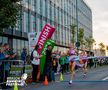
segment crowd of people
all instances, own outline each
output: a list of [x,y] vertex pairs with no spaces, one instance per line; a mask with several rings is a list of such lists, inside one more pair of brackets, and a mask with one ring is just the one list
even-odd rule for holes
[[[45,76],[47,76],[49,82],[51,81],[55,81],[55,74],[59,74],[60,73],[65,74],[63,73],[71,72],[71,76],[70,79],[69,84],[71,84],[74,77],[75,71],[78,68],[82,68],[84,72],[84,76],[86,76],[87,70],[88,63],[90,67],[92,66],[91,63],[92,60],[88,61],[90,60],[87,60],[87,56],[88,57],[91,55],[84,50],[82,50],[79,54],[74,47],[72,47],[68,50],[66,52],[62,52],[57,50],[58,51],[51,51],[52,49],[50,48],[52,48],[49,44],[47,47],[45,54],[46,54],[46,58],[45,62],[43,75],[40,75],[40,58],[43,56],[38,54],[38,50],[39,46],[37,45],[36,45],[34,50],[33,51],[33,59],[32,64],[33,70],[32,74],[33,80],[32,79],[33,83],[34,84],[39,81],[41,80],[43,81],[45,80]],[[80,57],[78,60],[75,60],[76,56],[77,58]]]
[[[17,60],[17,53],[13,51],[13,50],[8,43],[3,43],[5,44],[1,43],[0,44],[0,89],[7,89],[12,87],[6,85],[7,77],[11,76],[10,75],[11,67],[12,63],[13,65],[17,65],[19,63],[14,61]],[[26,48],[23,48],[23,49],[19,58],[21,59],[23,63],[21,64],[23,64],[23,68],[22,73],[25,73],[25,65],[27,57],[27,53]]]
[[[35,82],[43,81],[45,80],[45,76],[47,76],[49,82],[51,81],[55,81],[55,75],[60,73],[65,74],[63,73],[71,72],[71,74],[69,84],[71,84],[74,77],[75,71],[77,68],[82,67],[84,71],[84,75],[86,75],[87,71],[87,67],[89,63],[90,68],[92,66],[90,62],[94,60],[87,60],[86,56],[90,56],[90,54],[87,54],[85,50],[82,50],[79,54],[73,46],[68,50],[64,52],[58,51],[59,50],[55,51],[52,51],[52,49],[51,45],[48,45],[45,53],[46,58],[45,61],[43,73],[41,76],[40,71],[40,60],[43,56],[38,54],[38,51],[39,47],[37,44],[34,49],[31,53],[30,59],[32,67],[32,83],[35,84],[37,83]],[[12,60],[15,59],[13,60],[17,59],[15,58],[17,54],[13,52],[13,51],[10,47],[8,43],[2,44],[1,42],[0,47],[0,59],[1,61],[4,60]],[[11,64],[7,62],[5,62],[5,63],[5,67],[3,62],[2,62],[0,62],[0,70],[1,68],[0,77],[1,77],[0,80],[1,83],[6,82],[7,78],[9,75],[10,70],[11,66]],[[27,58],[27,53],[26,48],[22,48],[24,49],[22,50],[20,59],[23,61],[23,67],[24,65],[23,72],[24,74],[25,72],[25,66]],[[7,88],[6,84],[2,84],[0,85],[4,88]],[[80,60],[75,60],[76,56],[79,56],[80,58]],[[5,71],[5,76],[4,74]],[[81,59],[82,58],[84,59]]]
[[15,58],[16,54],[16,53],[13,52],[8,43],[2,44],[1,42],[0,45],[0,83],[3,83],[1,85],[2,89],[6,88],[10,88],[7,86],[6,85],[7,77],[9,76],[10,68],[11,68],[11,64],[8,62],[6,61],[11,60],[13,60]]

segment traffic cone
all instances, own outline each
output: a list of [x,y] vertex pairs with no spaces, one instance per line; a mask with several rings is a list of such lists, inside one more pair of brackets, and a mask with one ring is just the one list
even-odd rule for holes
[[48,86],[46,85],[48,85],[48,80],[46,75],[45,78],[44,85]]
[[63,81],[63,76],[61,72],[60,77],[60,81]]
[[14,90],[18,90],[17,82],[15,82],[14,86]]

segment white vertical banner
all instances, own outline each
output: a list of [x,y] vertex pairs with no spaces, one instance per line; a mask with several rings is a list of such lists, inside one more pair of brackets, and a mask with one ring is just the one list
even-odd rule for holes
[[31,53],[32,52],[34,48],[37,43],[38,39],[40,35],[40,32],[29,32],[28,34],[29,46],[29,52]]

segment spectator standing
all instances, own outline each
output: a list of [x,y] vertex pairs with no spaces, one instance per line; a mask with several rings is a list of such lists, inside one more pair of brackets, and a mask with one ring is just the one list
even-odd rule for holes
[[[4,72],[2,71],[4,71],[3,64],[1,60],[4,60],[5,59],[4,50],[4,46],[3,48],[2,44],[0,44],[0,83],[3,83],[3,76]],[[2,88],[2,85],[1,86]],[[0,87],[0,89],[1,89],[1,88]]]
[[64,57],[64,72],[67,72],[67,56],[65,52]]
[[[93,60],[94,59],[88,59],[88,64],[89,68],[90,68],[94,65]],[[88,57],[92,57],[93,56],[92,52],[88,52],[87,55]]]
[[37,52],[39,48],[39,45],[36,45],[33,51],[32,50],[33,59],[31,63],[32,63],[32,69],[33,67],[32,76],[32,84],[36,84],[37,80],[38,81],[40,74],[40,59],[42,56],[37,53],[39,52]]
[[3,45],[1,43],[0,45],[0,60],[1,60],[5,59],[4,50],[5,50]]
[[60,73],[61,71],[63,75],[64,72],[64,63],[65,63],[64,59],[65,61],[64,57],[64,53],[63,53],[60,58],[59,60],[60,66]]
[[[5,62],[2,64],[3,66],[2,65],[3,69],[3,76],[2,79],[3,77],[3,82],[6,82],[7,80],[7,78],[9,75],[11,65],[8,61],[8,60],[12,60],[15,58],[16,54],[15,52],[14,54],[8,43],[5,43],[3,47],[4,49],[3,53],[5,56],[5,60],[7,60],[7,61],[8,62]],[[4,85],[1,87],[6,88],[11,88],[5,85],[7,84],[2,84]]]
[[53,69],[54,73],[57,73],[58,62],[57,61],[57,52],[56,51],[52,54],[53,64]]
[[23,73],[25,73],[25,66],[27,54],[26,48],[23,48],[23,50],[21,54],[21,59],[24,63],[23,64]]
[[48,80],[48,81],[52,81],[51,74],[52,76],[52,63],[53,65],[52,58],[52,50],[51,52],[52,48],[50,44],[49,46],[48,44],[46,52],[46,57],[44,71],[44,77],[47,76]]
[[57,51],[57,57],[56,55],[57,61],[57,75],[59,73],[60,67],[59,61],[61,56],[61,55],[59,51]]
[[66,57],[65,55],[66,59],[66,72],[70,71],[69,70],[69,54],[67,53]]
[[97,66],[97,61],[96,56],[93,60],[94,64],[94,68],[98,67]]

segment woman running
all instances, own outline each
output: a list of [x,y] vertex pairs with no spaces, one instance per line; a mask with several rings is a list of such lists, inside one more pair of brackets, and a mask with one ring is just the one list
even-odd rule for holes
[[72,84],[72,81],[74,77],[75,72],[75,68],[76,64],[75,60],[74,60],[77,54],[76,49],[72,47],[71,47],[69,51],[70,58],[69,59],[70,62],[69,63],[71,74],[71,78],[69,82],[69,84]]
[[[81,54],[82,55],[77,56],[77,54],[76,49],[72,48],[71,48],[69,52],[70,54],[70,60],[69,58],[70,64],[69,62],[71,74],[71,78],[69,82],[69,84],[72,84],[72,81],[74,77],[75,73],[75,69],[80,68],[84,68],[84,77],[86,75],[87,71],[87,56],[84,50]],[[82,63],[80,63],[80,59],[82,59]]]
[[80,64],[83,64],[84,76],[85,78],[87,71],[87,65],[88,61],[87,58],[87,54],[85,50],[82,50],[81,54],[79,56],[80,61],[79,59]]

